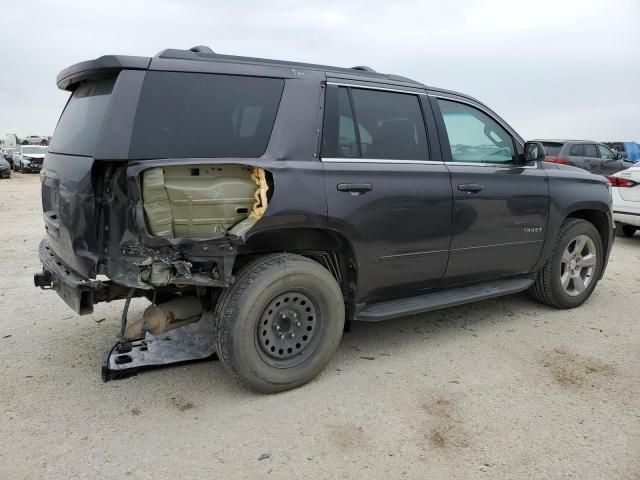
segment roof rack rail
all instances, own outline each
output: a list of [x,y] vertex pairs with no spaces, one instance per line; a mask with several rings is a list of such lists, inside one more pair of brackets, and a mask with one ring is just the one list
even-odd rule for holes
[[368,72],[373,73],[377,73],[376,71],[371,68],[367,66],[353,66],[355,67],[351,67],[351,69],[356,70]]
[[203,45],[199,45],[193,47],[189,49],[191,52],[200,53],[215,54],[215,53],[210,47]]

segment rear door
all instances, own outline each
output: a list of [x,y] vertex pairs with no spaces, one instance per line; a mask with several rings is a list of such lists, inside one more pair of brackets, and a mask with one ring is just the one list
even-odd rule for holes
[[[398,89],[388,90],[388,86],[366,86],[329,83],[326,89],[324,129],[322,140],[321,158],[324,165],[329,227],[345,236],[354,246],[358,266],[357,300],[362,301],[402,296],[433,285],[441,279],[446,269],[451,232],[452,195],[448,171],[441,159],[433,117],[428,104],[421,103],[422,92]],[[425,120],[429,122],[431,135],[428,140]]]
[[445,277],[450,282],[468,282],[521,274],[531,271],[542,251],[547,222],[549,199],[546,173],[535,163],[523,165],[517,160],[523,146],[519,138],[497,117],[484,107],[469,100],[450,96],[431,96],[438,126],[444,159],[451,173],[453,196],[453,228],[449,262]]

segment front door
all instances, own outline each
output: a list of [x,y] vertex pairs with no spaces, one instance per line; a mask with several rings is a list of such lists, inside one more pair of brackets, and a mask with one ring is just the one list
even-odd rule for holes
[[585,168],[592,173],[601,175],[603,173],[602,166],[602,161],[599,156],[598,151],[595,144],[584,144],[584,162]]
[[616,155],[607,147],[603,145],[599,144],[597,147],[601,158],[602,164],[602,169],[601,174],[607,176],[611,175],[621,170],[625,169],[623,159],[616,159]]
[[440,157],[437,137],[431,145],[431,155],[425,127],[425,117],[433,124],[433,117],[430,111],[423,113],[420,92],[389,91],[370,87],[330,85],[326,88],[325,109],[321,156],[324,168],[329,228],[338,232],[352,244],[357,261],[356,302],[371,301],[411,295],[438,282],[445,273],[451,236],[452,196],[449,173]]
[[448,96],[444,97],[432,97],[432,103],[439,126],[443,157],[451,173],[453,196],[453,228],[449,262],[445,277],[450,282],[466,282],[522,274],[530,271],[540,256],[545,236],[549,203],[547,175],[535,163],[524,165],[517,158],[523,146],[499,119],[494,117],[490,111],[465,99]]

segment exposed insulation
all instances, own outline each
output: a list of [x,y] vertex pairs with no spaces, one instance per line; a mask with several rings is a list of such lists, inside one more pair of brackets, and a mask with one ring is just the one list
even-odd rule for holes
[[157,167],[146,170],[142,173],[143,203],[149,230],[153,235],[167,237],[207,238],[220,236],[226,233],[230,227],[242,225],[239,229],[245,232],[263,215],[267,207],[267,196],[268,186],[263,168],[240,165],[224,164],[222,165],[197,165]]

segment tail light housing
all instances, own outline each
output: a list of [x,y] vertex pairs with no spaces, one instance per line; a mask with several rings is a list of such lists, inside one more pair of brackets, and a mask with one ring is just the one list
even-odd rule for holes
[[546,162],[561,164],[568,164],[568,159],[564,157],[552,156],[548,156],[544,158]]
[[610,183],[613,187],[618,187],[627,188],[636,186],[638,183],[632,180],[626,178],[613,176],[608,176],[610,177],[607,177]]

